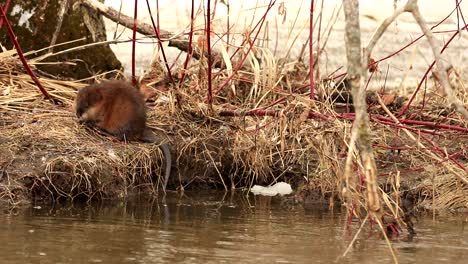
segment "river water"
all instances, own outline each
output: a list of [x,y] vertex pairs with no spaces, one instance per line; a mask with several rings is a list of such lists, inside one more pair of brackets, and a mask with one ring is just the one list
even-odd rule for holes
[[[353,236],[344,231],[344,213],[339,210],[334,211],[286,205],[279,199],[234,193],[204,193],[196,192],[180,196],[172,194],[163,199],[151,201],[139,198],[126,202],[105,202],[89,205],[35,205],[25,209],[3,210],[0,214],[0,263],[287,263],[393,263],[385,241],[378,232],[364,230],[346,257],[340,258]],[[468,214],[453,216],[419,216],[415,224],[417,235],[411,239],[403,236],[392,241],[399,263],[465,263],[468,258]]]

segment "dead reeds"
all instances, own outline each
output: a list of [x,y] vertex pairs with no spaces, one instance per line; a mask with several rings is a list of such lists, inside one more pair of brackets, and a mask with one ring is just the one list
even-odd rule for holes
[[[259,19],[252,22],[250,31],[244,33],[240,45],[228,43],[212,54],[214,61],[210,63],[202,56],[200,60],[186,58],[184,65],[172,68],[173,83],[180,85],[157,92],[159,98],[149,108],[149,126],[166,134],[176,156],[176,169],[170,180],[170,190],[205,187],[224,189],[247,187],[257,184],[271,184],[280,180],[289,182],[303,193],[313,190],[332,200],[342,198],[344,167],[355,113],[345,83],[338,82],[340,74],[330,73],[328,77],[309,74],[310,66],[303,63],[304,59],[279,58],[266,46],[258,45],[260,35],[267,35],[263,23],[274,1],[270,1]],[[1,52],[0,140],[1,156],[0,197],[15,204],[23,198],[58,197],[91,199],[96,197],[115,198],[125,197],[135,191],[157,192],[163,163],[157,146],[136,143],[126,144],[118,142],[77,124],[71,108],[76,91],[86,84],[80,81],[64,81],[41,78],[41,82],[51,96],[62,102],[57,106],[45,101],[30,77],[18,65],[14,52]],[[468,204],[468,186],[456,175],[466,173],[467,121],[458,113],[446,107],[446,99],[438,93],[437,83],[433,81],[430,93],[415,97],[403,118],[396,114],[406,102],[403,95],[368,92],[370,139],[376,160],[378,189],[385,212],[396,216],[401,215],[402,199],[413,199],[424,208],[466,208]],[[350,153],[352,178],[355,183],[349,193],[355,202],[350,208],[366,208],[366,184],[358,149]],[[463,79],[457,78],[453,84],[456,95],[467,103],[466,91]],[[188,50],[197,50],[199,54],[206,54],[205,42],[195,42]],[[289,43],[296,43],[292,33],[288,37]],[[315,57],[308,62],[313,65],[320,59]],[[327,43],[328,38],[322,35],[321,43]],[[208,70],[213,76],[208,85]],[[210,99],[208,91],[210,84],[213,88]],[[221,66],[214,69],[208,66],[212,64]],[[315,81],[311,91],[310,79]],[[321,13],[316,23],[321,23]],[[325,47],[320,47],[317,56]]]

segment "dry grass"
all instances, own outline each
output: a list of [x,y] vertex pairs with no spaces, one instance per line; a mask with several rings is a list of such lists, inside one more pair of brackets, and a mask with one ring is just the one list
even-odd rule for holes
[[77,123],[73,111],[73,101],[78,88],[85,87],[85,83],[53,80],[41,77],[42,83],[53,97],[61,101],[61,105],[55,105],[44,99],[40,92],[27,75],[17,69],[16,62],[11,61],[10,66],[0,73],[1,83],[0,110],[0,132],[1,165],[0,198],[14,204],[29,199],[55,198],[64,197],[72,199],[78,197],[89,199],[94,197],[107,198],[125,197],[135,189],[145,188],[156,194],[163,161],[157,145],[134,143],[126,144],[101,135],[98,131],[88,129]]
[[[170,189],[211,187],[225,189],[247,187],[257,184],[270,184],[280,180],[290,182],[303,194],[309,191],[319,191],[324,198],[340,198],[342,193],[342,176],[352,120],[339,114],[335,97],[329,96],[339,88],[326,81],[317,84],[320,101],[309,101],[307,93],[296,91],[303,84],[307,69],[299,62],[284,64],[267,52],[258,49],[258,57],[250,56],[249,67],[244,68],[230,86],[220,93],[211,107],[204,102],[206,94],[206,78],[203,63],[193,62],[187,73],[183,87],[159,93],[159,97],[168,99],[151,107],[149,113],[149,125],[167,135],[176,155],[176,167],[170,182]],[[44,100],[38,89],[9,53],[1,53],[0,62],[0,199],[12,203],[37,198],[123,198],[136,191],[157,193],[163,162],[158,146],[147,144],[117,142],[77,123],[72,110],[73,100],[77,90],[86,84],[82,82],[60,81],[41,78],[43,85],[63,105],[54,105]],[[452,171],[461,172],[457,166],[446,161],[438,163],[405,134],[374,120],[372,124],[373,142],[378,160],[383,199],[389,211],[398,214],[401,203],[400,198],[410,196],[426,208],[466,208],[468,204],[468,186],[455,177]],[[468,123],[446,108],[444,98],[434,93],[424,98],[430,106],[419,112],[419,106],[412,110],[420,119],[466,127]],[[430,136],[431,141],[445,148],[448,153],[461,152],[455,159],[467,167],[466,153],[467,135],[459,132],[441,130]],[[362,181],[360,160],[354,157],[356,181]],[[249,115],[251,109],[272,110],[275,115]],[[374,114],[386,115],[379,106],[373,108]],[[365,190],[349,190],[357,197],[362,196]],[[213,84],[218,85],[228,76],[220,76]],[[392,152],[389,148],[402,148],[401,153]],[[268,107],[275,101],[283,98],[284,102]],[[355,200],[365,207],[365,198]],[[429,149],[433,147],[428,142],[420,140]],[[460,87],[460,98],[467,98]],[[414,125],[413,129],[432,129]]]

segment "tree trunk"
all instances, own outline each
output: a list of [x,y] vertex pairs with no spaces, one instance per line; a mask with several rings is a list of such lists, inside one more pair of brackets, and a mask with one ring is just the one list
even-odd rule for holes
[[366,79],[366,68],[367,70],[366,58],[362,58],[361,49],[361,42],[359,16],[359,5],[358,0],[343,0],[344,11],[345,15],[345,38],[347,62],[347,76],[351,89],[356,116],[352,129],[350,147],[347,162],[345,169],[345,176],[348,186],[357,191],[353,183],[356,181],[351,180],[352,175],[357,175],[351,171],[352,169],[352,158],[355,141],[358,148],[365,176],[366,190],[366,201],[368,209],[373,212],[379,212],[381,209],[376,176],[377,172],[376,165],[371,144],[371,135],[369,125],[369,119],[367,111],[366,96],[364,82]]
[[[74,47],[106,40],[106,33],[102,17],[96,12],[83,8],[71,8],[78,0],[24,0],[20,1],[13,1],[9,9],[5,11],[21,46],[24,52],[46,48],[52,45],[83,38],[84,40],[51,48],[29,56],[29,59],[42,55],[47,52],[56,52]],[[38,65],[38,69],[58,77],[63,77],[77,79],[89,77],[98,73],[122,68],[121,64],[108,45],[101,45],[66,53],[56,56],[52,56],[46,59],[47,62],[65,62],[60,64]],[[4,29],[0,31],[0,41],[6,48],[11,49],[13,45]]]

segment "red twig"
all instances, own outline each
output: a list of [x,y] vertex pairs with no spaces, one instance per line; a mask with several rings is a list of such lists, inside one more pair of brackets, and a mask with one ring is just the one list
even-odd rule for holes
[[386,125],[397,128],[401,128],[406,129],[413,132],[423,133],[433,135],[437,135],[437,133],[433,131],[430,130],[420,129],[413,128],[406,125],[400,124],[395,123],[391,121],[387,121],[375,119],[372,119],[372,121],[374,121],[380,124]]
[[135,0],[134,9],[134,20],[133,27],[132,46],[132,81],[135,86],[137,84],[136,75],[135,55],[136,43],[136,35],[137,17],[137,8],[138,0]]
[[[324,0],[321,0],[321,5],[319,19],[318,31],[316,48],[317,52],[317,58],[316,56],[314,63],[314,67],[318,62],[318,61],[320,57],[321,49],[320,50],[321,38],[321,32],[323,16],[323,12]],[[315,76],[320,76],[320,67],[321,66],[317,65],[316,70]]]
[[314,68],[313,47],[313,33],[314,29],[313,25],[314,5],[314,0],[311,1],[310,14],[309,37],[309,50],[310,54],[309,61],[309,73],[310,89],[310,93],[309,97],[312,101],[314,98]]
[[[402,47],[396,51],[386,56],[372,62],[368,64],[368,68],[373,66],[398,54],[424,37],[424,33],[409,43]],[[459,3],[457,3],[457,6],[443,19],[435,25],[431,27],[431,30],[436,28],[437,27],[449,18],[459,7]],[[333,79],[337,79],[342,77],[346,75],[347,73],[345,72],[340,74],[333,77]],[[443,33],[452,32],[456,32],[460,30],[452,30],[450,31],[435,31],[438,32]],[[468,31],[468,27],[465,23],[465,26],[461,29],[467,29]]]
[[[412,45],[419,40],[424,37],[424,34],[421,35],[406,45],[399,49],[397,51],[390,54],[389,55],[382,58],[369,64],[368,67],[376,64],[389,58],[390,58],[399,53],[407,48]],[[432,25],[431,30],[435,29],[437,27],[443,23],[445,21],[457,10],[458,6],[458,4],[446,17],[433,26]]]
[[190,26],[189,39],[189,43],[186,58],[184,64],[183,72],[182,73],[182,77],[181,77],[179,82],[179,86],[181,86],[185,78],[187,69],[192,56],[193,35],[194,15],[194,0],[192,0],[191,3],[191,9]]
[[157,26],[155,23],[151,10],[150,5],[148,0],[146,0],[147,5],[149,14],[151,19],[152,25],[154,29],[156,37],[158,41],[158,45],[161,51],[166,68],[167,69],[169,78],[172,84],[176,87],[174,80],[172,76],[170,67],[167,60],[160,36],[160,32],[159,15],[159,7],[158,0],[156,0],[157,10]]
[[[255,31],[258,27],[259,28],[258,30],[259,32],[262,27],[264,21],[266,16],[271,8],[275,4],[276,0],[274,1],[270,0],[267,10],[262,18],[257,23],[252,29],[251,32]],[[250,39],[245,38],[239,46],[235,51],[230,57],[231,61],[235,56],[249,40],[250,43]],[[260,29],[259,27],[260,25]],[[233,26],[234,28],[234,25]]]
[[[434,142],[420,132],[422,132],[422,130],[412,128],[403,126],[395,123],[392,124],[394,125],[403,127],[406,129],[412,132],[417,134],[417,136],[427,142],[438,152],[443,156],[445,156],[446,152]],[[453,157],[454,156],[449,155],[447,158],[459,167],[465,171],[467,171],[468,170]],[[387,121],[382,121],[382,123],[387,123],[388,125],[392,125],[391,122]],[[386,119],[387,118],[381,117],[378,118]],[[433,124],[436,125],[441,125],[439,124]],[[412,120],[414,122],[418,122],[413,120]]]
[[229,52],[230,42],[230,7],[229,0],[226,1],[227,11],[227,22],[226,39],[226,43],[227,43],[226,47],[226,51],[227,53]]
[[[253,45],[249,45],[248,49],[243,57],[237,65],[230,76],[224,80],[224,81],[214,93],[215,95],[219,93],[232,79],[237,73],[242,66],[248,56],[248,55],[253,47]],[[276,1],[271,0],[269,4],[267,9],[265,13],[259,22],[256,27],[260,24],[260,26],[253,40],[253,43],[255,43],[258,36],[265,20],[266,20],[266,16],[271,9],[274,5]],[[248,40],[244,40],[244,42],[242,43],[244,43]],[[234,57],[234,55],[237,51],[233,54]]]
[[348,207],[347,217],[346,215],[345,229],[350,232],[351,230],[352,218],[353,220],[354,216],[355,205],[353,202],[349,208]]
[[[260,109],[255,109],[246,111],[228,110],[223,110],[219,112],[220,117],[221,116],[271,116],[276,117],[280,115],[281,111],[272,110]],[[312,111],[308,113],[308,118],[318,118],[324,120],[328,120],[332,117],[321,114],[321,113],[316,112],[312,112]]]
[[[460,5],[461,1],[456,0],[457,16],[457,21],[458,25],[460,21],[460,16],[462,20],[465,25],[467,24],[464,17],[463,13],[460,7]],[[465,28],[468,32],[468,29],[466,27]],[[460,29],[460,26],[458,26],[458,29]]]
[[401,122],[405,124],[422,125],[432,127],[438,129],[443,129],[459,131],[461,132],[468,133],[468,128],[466,128],[458,126],[443,124],[426,121],[410,120],[402,120]]
[[[8,12],[11,0],[7,0],[4,7],[3,8],[4,11],[7,12]],[[0,19],[0,30],[3,25],[3,19]]]
[[208,83],[208,98],[207,96],[208,104],[211,105],[212,103],[212,99],[213,95],[212,90],[212,60],[211,39],[211,2],[212,1],[208,0],[207,6],[207,10],[206,21],[207,21],[206,26],[206,38],[208,57],[208,67],[207,71]]
[[[371,120],[382,124],[405,129],[414,133],[420,138],[427,142],[431,145],[433,150],[441,154],[447,160],[449,160],[465,171],[468,170],[459,161],[455,159],[458,155],[452,154],[446,154],[446,152],[434,142],[423,134],[437,135],[435,131],[413,128],[403,124],[397,124],[392,119],[378,115],[371,115]],[[282,111],[260,109],[255,109],[247,111],[226,110],[219,112],[219,116],[267,116],[278,117]],[[403,121],[411,124],[429,126],[442,129],[446,129],[454,131],[468,132],[468,129],[462,127],[450,125],[440,124],[425,121],[409,120],[405,120]],[[355,113],[337,113],[334,115],[326,115],[316,112],[309,111],[308,118],[321,119],[326,121],[334,117],[336,117],[353,120],[355,117]],[[258,128],[255,131],[262,129]],[[265,124],[262,128],[267,126]]]
[[[434,66],[435,64],[435,60],[434,60],[426,71],[419,83],[417,89],[413,92],[412,96],[408,102],[405,106],[400,112],[397,116],[397,118],[400,117],[405,114],[405,113],[408,109],[414,100],[423,83],[427,77],[429,73]],[[446,50],[448,46],[452,41],[460,32],[461,31],[456,31],[444,45],[440,52],[441,54]],[[465,25],[463,29],[467,28],[468,26],[468,25]]]
[[1,17],[3,22],[5,23],[9,36],[14,45],[18,55],[20,59],[28,74],[29,74],[40,90],[45,97],[45,98],[50,100],[55,103],[53,99],[45,89],[42,85],[37,77],[33,72],[28,64],[26,59],[17,40],[17,38],[13,31],[13,30],[6,16],[2,7],[0,6]]
[[[420,137],[434,147],[438,153],[439,152],[442,156],[446,156],[446,152],[434,142],[425,136],[421,134],[419,134]],[[449,155],[447,158],[455,164],[460,168],[465,171],[467,171],[467,168],[466,168],[453,157],[454,156]]]
[[[406,125],[418,125],[423,126],[430,127],[434,129],[444,129],[452,131],[457,131],[461,132],[468,133],[468,129],[460,126],[444,124],[427,121],[423,121],[408,119],[402,120],[400,121],[401,125],[397,124],[390,118],[379,115],[370,115],[372,121],[400,128],[403,128],[414,131],[419,131],[423,133],[433,135],[437,134],[435,131],[422,129],[413,128]],[[234,110],[225,110],[221,111],[220,115],[229,116],[240,116],[244,115],[255,116],[277,116],[280,111],[274,110],[267,110],[267,108],[280,103],[286,100],[288,96],[281,98],[266,107],[249,110],[243,112]],[[352,113],[336,113],[332,115],[321,114],[317,112],[312,112],[312,110],[309,114],[309,118],[319,118],[324,120],[328,120],[336,117],[350,120],[354,120],[356,114]],[[308,85],[300,87],[292,92],[298,91],[307,87]]]

